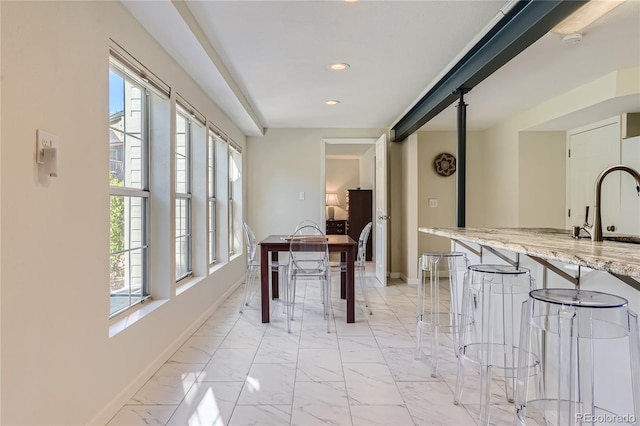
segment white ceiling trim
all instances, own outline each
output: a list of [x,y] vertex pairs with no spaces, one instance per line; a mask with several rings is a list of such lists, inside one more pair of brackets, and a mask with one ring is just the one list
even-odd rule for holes
[[375,144],[377,138],[321,138],[322,142],[329,144]]
[[327,154],[324,158],[331,160],[360,160],[362,159],[362,155],[358,155],[348,154],[350,155],[345,154],[341,155],[335,154],[336,155],[331,154]]
[[[264,128],[253,108],[236,83],[191,13],[184,3],[180,1],[149,2],[130,0],[121,0],[124,5],[141,25],[148,31],[200,86],[205,93],[219,106],[240,129],[243,133],[249,136],[264,136]],[[184,56],[188,51],[189,59]],[[171,27],[171,31],[166,30]]]

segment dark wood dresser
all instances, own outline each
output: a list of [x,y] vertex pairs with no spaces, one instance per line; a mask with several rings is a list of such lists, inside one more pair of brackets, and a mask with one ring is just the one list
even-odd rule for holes
[[326,234],[341,235],[346,235],[347,231],[346,220],[326,220]]

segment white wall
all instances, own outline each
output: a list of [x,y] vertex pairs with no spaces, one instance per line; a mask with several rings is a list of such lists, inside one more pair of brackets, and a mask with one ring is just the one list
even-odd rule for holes
[[566,175],[565,171],[566,159],[566,150],[565,146],[566,132],[562,131],[554,132],[519,132],[519,214],[518,227],[533,227],[564,228],[566,212]]
[[[108,276],[109,203],[108,188],[108,67],[109,37],[114,39],[244,147],[245,137],[180,68],[132,18],[119,2],[51,2],[1,2],[2,73],[1,186],[1,317],[2,424],[73,424],[104,423],[139,388],[241,279],[245,271],[244,257],[236,258],[176,297],[174,290],[150,312],[110,338]],[[60,136],[59,176],[44,184],[38,181],[35,159],[35,129],[45,129]],[[173,278],[153,276],[151,285],[164,285]]]
[[363,154],[360,159],[360,187],[364,189],[375,188],[375,145],[371,145],[373,146]]
[[483,180],[482,203],[476,207],[483,209],[484,226],[491,227],[518,227],[519,195],[519,152],[518,133],[521,128],[508,123],[485,131],[485,138],[483,144]]
[[[385,131],[381,129],[269,129],[263,137],[248,137],[248,144],[246,170],[247,204],[245,208],[247,220],[259,240],[271,234],[289,234],[302,219],[311,219],[321,224],[326,214],[322,208],[325,183],[321,175],[321,167],[325,159],[321,154],[322,138],[377,138]],[[300,191],[305,193],[305,200],[299,200]]]
[[[0,47],[2,44],[2,8],[0,5]],[[0,423],[2,418],[2,386],[0,385]],[[0,272],[0,307],[2,303],[2,275]],[[0,102],[0,135],[2,131],[2,102]],[[0,314],[0,347],[1,349],[2,335],[2,317]],[[1,145],[2,138],[0,137],[0,165],[2,162],[2,143]],[[2,263],[2,244],[0,244],[0,266]],[[0,79],[0,99],[2,99],[2,83]],[[0,70],[2,70],[2,56],[0,53]],[[2,210],[0,207],[0,224],[2,223]],[[2,352],[0,349],[0,367],[2,364]],[[2,186],[2,173],[0,173],[0,189]],[[0,206],[2,205],[2,191],[0,191]],[[2,227],[0,226],[0,241],[2,241]],[[2,368],[0,368],[0,383],[2,382]]]
[[388,205],[388,214],[390,218],[388,222],[388,263],[391,278],[398,278],[406,274],[406,269],[403,256],[406,234],[403,230],[405,226],[404,225],[415,212],[408,209],[404,195],[404,180],[410,177],[403,174],[403,169],[405,165],[403,161],[403,145],[406,141],[401,142],[403,143],[390,142],[388,146],[387,155],[388,181],[388,193],[387,197]]
[[401,277],[405,282],[417,284],[417,274],[418,242],[416,237],[418,225],[418,210],[419,200],[418,191],[419,183],[415,176],[418,175],[419,165],[417,161],[410,161],[418,158],[418,135],[414,133],[407,138],[402,144],[402,154],[404,167],[402,169],[402,188],[403,204],[406,208],[407,214],[401,224],[403,235],[403,243],[401,248],[402,264],[402,268],[399,272]]
[[[466,211],[468,227],[549,227],[564,228],[565,200],[565,132],[537,131],[517,131],[518,122],[508,122],[484,132],[467,132],[467,177]],[[434,157],[441,152],[456,153],[456,132],[427,131],[418,133],[420,142],[418,160],[420,165],[417,179],[419,183],[419,226],[456,227],[456,175],[444,178],[437,175],[432,166]],[[419,252],[448,250],[448,239],[422,233],[419,237]],[[438,199],[438,207],[430,208],[427,201],[431,198]]]
[[[439,176],[434,169],[433,162],[437,155],[444,152],[451,153],[457,157],[457,135],[455,131],[423,131],[418,133],[418,152],[414,160],[417,164],[418,199],[417,203],[419,227],[456,227],[457,181],[457,171],[453,175],[446,177]],[[466,209],[466,222],[469,227],[477,226],[482,223],[483,209],[483,201],[479,195],[482,191],[482,174],[483,154],[481,149],[483,138],[482,132],[467,132]],[[432,251],[448,251],[450,246],[450,239],[428,234],[419,233],[418,240],[418,251],[422,253]],[[429,199],[437,199],[437,207],[429,207]]]
[[[544,102],[528,110],[515,114],[509,119],[486,131],[482,147],[483,159],[484,190],[482,196],[484,203],[484,226],[494,227],[531,226],[535,223],[548,224],[564,228],[565,202],[560,202],[565,190],[564,165],[559,161],[558,154],[565,160],[564,143],[561,150],[557,143],[559,139],[558,133],[541,133],[536,136],[526,132],[541,128],[552,128],[565,120],[570,121],[576,127],[607,118],[612,115],[606,107],[611,101],[625,97],[637,97],[640,92],[640,67],[613,72]],[[547,191],[534,190],[530,182],[554,182],[555,178],[560,179],[547,187]],[[555,200],[552,209],[546,208],[550,205],[550,200]],[[534,159],[530,155],[534,150],[537,154]]]

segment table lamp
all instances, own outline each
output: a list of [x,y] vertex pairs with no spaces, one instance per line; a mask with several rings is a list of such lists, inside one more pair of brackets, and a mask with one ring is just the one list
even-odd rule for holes
[[326,205],[328,208],[328,220],[334,220],[334,207],[336,206],[340,206],[340,204],[336,193],[327,193],[326,196]]

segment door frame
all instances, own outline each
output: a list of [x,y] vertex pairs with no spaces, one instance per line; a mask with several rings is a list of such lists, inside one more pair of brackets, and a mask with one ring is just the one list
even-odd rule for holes
[[[320,194],[322,195],[321,206],[321,213],[320,217],[326,217],[326,144],[339,145],[370,145],[375,148],[375,143],[378,137],[372,137],[370,138],[321,138],[321,174],[320,179],[321,189]],[[374,195],[375,193],[375,187],[374,189]]]
[[[321,173],[320,182],[321,188],[320,192],[321,196],[321,212],[320,217],[325,218],[326,216],[326,144],[339,145],[370,145],[374,148],[376,142],[379,137],[364,137],[362,138],[321,138],[321,169],[320,167]],[[372,196],[375,197],[376,188],[374,187]],[[375,234],[371,237],[376,240]],[[323,230],[325,225],[325,221],[323,221]],[[375,215],[375,211],[371,213]],[[371,231],[375,233],[375,229]]]

